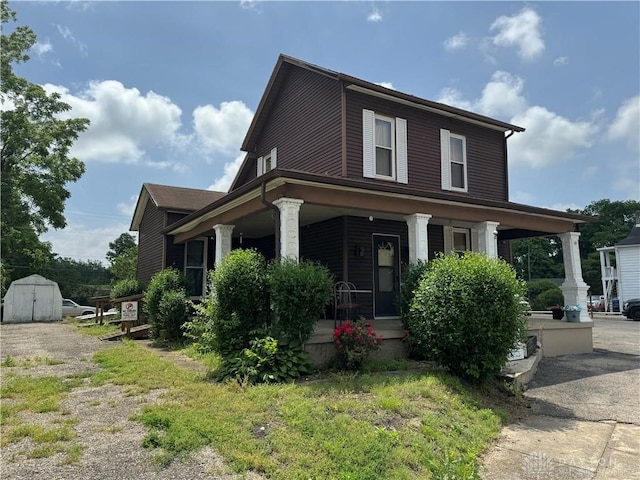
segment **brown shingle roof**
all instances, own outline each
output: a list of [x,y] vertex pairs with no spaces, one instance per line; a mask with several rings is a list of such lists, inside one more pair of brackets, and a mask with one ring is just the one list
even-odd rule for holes
[[143,183],[153,201],[158,208],[168,210],[190,211],[190,212],[198,210],[223,197],[227,193],[214,191],[161,185],[155,184]]

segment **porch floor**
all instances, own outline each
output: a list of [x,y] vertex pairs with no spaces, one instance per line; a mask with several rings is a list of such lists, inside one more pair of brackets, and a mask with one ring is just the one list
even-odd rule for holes
[[[371,324],[376,334],[381,335],[385,339],[402,339],[404,336],[404,331],[401,320],[398,318],[396,319],[388,319],[368,320]],[[322,319],[317,322],[313,335],[307,343],[313,344],[330,342],[333,343],[334,320],[326,319]]]

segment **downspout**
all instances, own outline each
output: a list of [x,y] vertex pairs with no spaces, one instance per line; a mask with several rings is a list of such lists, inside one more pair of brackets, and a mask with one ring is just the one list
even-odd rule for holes
[[510,130],[508,134],[504,138],[504,151],[505,173],[505,192],[506,200],[509,201],[509,185],[508,164],[507,141],[515,132],[514,130]]
[[264,180],[261,184],[261,202],[266,206],[274,211],[275,237],[275,259],[278,260],[280,259],[281,248],[280,243],[280,212],[279,208],[272,203],[266,200],[266,183]]

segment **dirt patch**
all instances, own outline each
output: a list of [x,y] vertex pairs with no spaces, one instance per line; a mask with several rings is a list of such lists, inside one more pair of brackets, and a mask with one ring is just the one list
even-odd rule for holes
[[[69,456],[65,450],[44,458],[28,458],[36,445],[28,438],[1,448],[2,462],[0,475],[3,479],[28,480],[39,478],[74,480],[111,480],[134,479],[147,480],[235,479],[240,477],[227,474],[221,457],[212,448],[206,448],[189,457],[174,462],[167,467],[160,467],[154,460],[154,453],[140,446],[147,431],[141,424],[129,419],[147,404],[162,401],[163,391],[157,390],[141,395],[130,395],[125,387],[108,384],[97,387],[91,385],[89,379],[85,379],[81,385],[70,392],[63,402],[61,412],[19,414],[23,423],[38,424],[48,427],[67,424],[72,428],[75,438],[61,443],[61,448],[82,450],[77,463],[67,464]],[[0,357],[5,360],[8,354],[19,365],[27,359],[39,358],[35,365],[23,367],[2,367],[2,383],[14,375],[39,377],[52,376],[64,378],[97,372],[100,368],[92,362],[93,354],[102,349],[117,346],[120,342],[102,342],[98,339],[77,333],[73,326],[60,323],[46,324],[9,324],[0,326]],[[188,368],[198,369],[198,363],[179,355],[172,355],[168,352],[164,356]],[[53,365],[45,364],[43,359],[53,359],[62,363]],[[250,474],[242,478],[257,479],[262,477]],[[1,402],[11,403],[9,398]]]

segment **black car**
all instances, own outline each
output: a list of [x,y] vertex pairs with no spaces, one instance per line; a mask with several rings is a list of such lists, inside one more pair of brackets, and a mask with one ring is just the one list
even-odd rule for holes
[[640,298],[636,298],[624,302],[623,305],[622,314],[628,318],[636,321],[640,321]]

